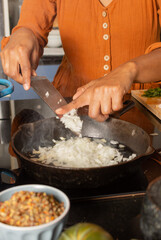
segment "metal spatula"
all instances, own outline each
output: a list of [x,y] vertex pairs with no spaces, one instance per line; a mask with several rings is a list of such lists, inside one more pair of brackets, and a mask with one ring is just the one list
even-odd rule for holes
[[[67,104],[66,100],[65,100],[59,92],[47,78],[43,76],[32,76],[31,79],[31,86],[33,89],[43,100],[51,109],[55,114],[55,110],[61,107],[62,106]],[[80,135],[72,130],[72,129],[69,128],[75,135],[76,136]],[[65,128],[66,128],[64,124],[63,124]]]
[[66,100],[65,100],[59,92],[47,78],[43,76],[32,76],[31,79],[31,86],[33,89],[43,100],[52,110],[55,114],[55,110],[61,107],[62,106],[67,104]]

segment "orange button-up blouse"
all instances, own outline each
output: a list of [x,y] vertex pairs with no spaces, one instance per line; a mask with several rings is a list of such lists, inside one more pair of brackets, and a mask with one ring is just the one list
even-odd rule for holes
[[[31,29],[36,35],[43,48],[47,43],[47,37],[49,32],[52,28],[54,19],[57,15],[60,32],[65,55],[54,79],[54,84],[62,94],[66,97],[72,96],[78,87],[87,83],[92,80],[99,78],[107,74],[121,64],[140,55],[147,53],[156,48],[161,47],[160,38],[160,10],[158,2],[161,6],[161,0],[114,0],[105,8],[99,0],[24,0],[18,25],[13,30],[13,32],[20,27],[26,27]],[[149,87],[149,84],[134,84],[132,87],[136,89]],[[2,41],[3,48],[9,39],[5,37]]]

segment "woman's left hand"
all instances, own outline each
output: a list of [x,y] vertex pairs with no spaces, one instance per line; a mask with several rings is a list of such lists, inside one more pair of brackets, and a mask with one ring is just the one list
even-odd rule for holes
[[110,113],[120,110],[123,106],[123,97],[129,90],[136,76],[136,66],[135,62],[129,62],[120,66],[113,71],[107,75],[101,78],[94,80],[87,84],[79,88],[76,93],[73,97],[73,101],[66,105],[56,110],[57,115],[63,115],[73,109],[77,109],[81,107],[89,105],[89,109],[88,116],[98,121],[104,121],[108,118]]

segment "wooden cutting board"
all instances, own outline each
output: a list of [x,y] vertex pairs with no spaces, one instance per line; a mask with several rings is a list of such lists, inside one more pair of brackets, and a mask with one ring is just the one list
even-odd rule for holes
[[145,90],[132,90],[131,93],[132,96],[136,99],[142,104],[156,116],[161,120],[161,97],[157,97],[151,98],[144,97],[142,96]]

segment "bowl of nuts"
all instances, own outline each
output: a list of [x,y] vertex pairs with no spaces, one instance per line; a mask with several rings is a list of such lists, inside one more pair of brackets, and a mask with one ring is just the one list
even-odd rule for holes
[[67,219],[70,207],[70,202],[68,198],[65,193],[56,188],[45,185],[33,184],[24,185],[13,187],[4,191],[0,192],[0,240],[32,240],[30,239],[39,240],[56,240],[59,236]]

